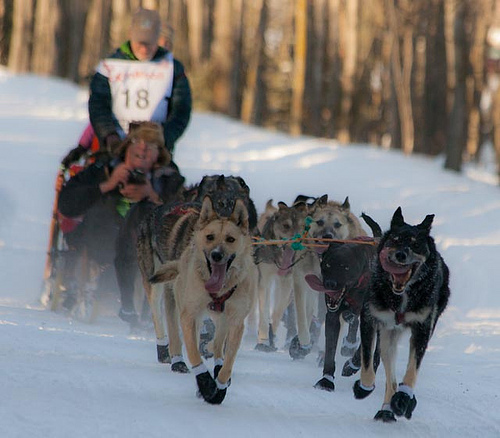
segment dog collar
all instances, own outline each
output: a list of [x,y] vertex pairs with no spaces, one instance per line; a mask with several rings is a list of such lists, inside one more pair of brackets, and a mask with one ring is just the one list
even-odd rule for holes
[[237,287],[237,284],[236,284],[224,294],[218,297],[216,293],[209,293],[210,297],[212,298],[212,302],[209,303],[208,306],[209,309],[216,312],[222,312],[224,311],[225,303],[232,295],[235,291]]

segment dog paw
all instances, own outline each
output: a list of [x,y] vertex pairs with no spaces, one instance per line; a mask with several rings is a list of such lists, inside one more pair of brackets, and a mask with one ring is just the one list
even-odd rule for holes
[[259,343],[255,345],[255,350],[268,353],[277,351],[277,348],[273,346],[263,343]]
[[294,360],[303,359],[311,352],[311,345],[306,346],[302,346],[299,341],[298,336],[295,336],[290,343],[289,352],[290,357]]
[[335,389],[335,385],[332,380],[329,379],[325,377],[324,377],[318,381],[314,386],[314,388],[327,391],[332,393]]
[[406,419],[411,419],[414,410],[417,404],[417,401],[414,395],[411,395],[406,392],[402,391],[397,391],[393,396],[391,400],[391,408],[396,416],[402,416],[404,415]]
[[218,389],[215,381],[212,377],[208,371],[206,371],[197,375],[196,374],[196,378],[198,389],[199,389],[199,393],[204,400],[208,402],[215,396]]
[[169,346],[167,345],[157,345],[157,354],[158,362],[163,363],[171,363],[171,359],[169,351]]
[[[217,379],[219,373],[222,368],[222,365],[218,364],[214,366],[214,370],[213,375],[214,373],[214,379]],[[231,384],[231,379],[230,377],[227,383],[227,386],[228,388]]]
[[227,390],[227,388],[221,389],[217,389],[215,394],[212,398],[204,400],[210,404],[214,404],[217,405],[222,403],[225,398]]
[[372,388],[367,388],[363,387],[360,381],[361,380],[357,380],[354,385],[353,388],[354,397],[357,399],[363,399],[370,395],[373,391],[375,388],[374,384]]
[[393,412],[389,410],[379,410],[376,415],[375,414],[374,420],[381,421],[387,423],[395,422],[397,421],[395,417]]
[[177,362],[172,364],[171,367],[171,371],[183,374],[189,373],[190,372],[189,369],[184,361],[179,361]]
[[355,374],[359,371],[360,367],[357,367],[353,364],[351,359],[347,361],[346,361],[343,367],[342,372],[342,376],[347,377],[351,376]]

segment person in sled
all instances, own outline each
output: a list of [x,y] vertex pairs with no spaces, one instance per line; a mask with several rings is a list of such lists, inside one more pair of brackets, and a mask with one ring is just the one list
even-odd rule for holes
[[[88,257],[101,265],[114,262],[121,298],[121,307],[119,315],[122,319],[132,323],[137,320],[133,301],[136,259],[135,250],[135,227],[156,205],[174,200],[182,186],[184,179],[169,166],[171,155],[165,147],[162,126],[152,122],[143,122],[133,129],[116,150],[116,157],[110,160],[99,160],[84,169],[64,184],[59,195],[58,206],[60,213],[66,217],[83,217],[82,222],[76,229],[65,235],[66,240],[81,253],[85,247]],[[134,267],[133,274],[128,267]]]
[[[158,11],[140,8],[133,14],[129,35],[129,40],[125,42],[111,55],[99,63],[90,84],[89,113],[90,121],[103,149],[114,155],[118,146],[129,130],[130,123],[141,121],[154,121],[162,125],[165,146],[172,156],[175,144],[187,127],[191,117],[192,101],[190,86],[182,64],[166,48],[159,45],[159,39],[161,35],[161,23]],[[172,162],[171,167],[178,169]]]

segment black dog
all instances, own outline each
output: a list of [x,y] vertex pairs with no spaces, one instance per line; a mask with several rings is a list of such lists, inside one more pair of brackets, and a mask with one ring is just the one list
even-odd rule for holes
[[[325,325],[325,352],[323,372],[323,377],[315,384],[316,388],[330,391],[334,391],[335,358],[341,327],[341,315],[349,324],[349,328],[354,327],[354,341],[356,337],[359,316],[368,287],[371,274],[370,268],[376,251],[374,239],[364,238],[358,243],[331,243],[328,248],[321,256],[321,280],[314,275],[307,275],[306,280],[312,289],[325,293],[325,301],[327,310]],[[344,365],[342,374],[346,376],[354,374],[360,368],[360,356],[359,348],[353,358]],[[372,229],[374,236],[379,239],[382,235],[380,227],[368,216],[363,213],[362,217]]]
[[[360,323],[362,358],[361,379],[356,382],[353,388],[355,398],[362,399],[369,395],[374,389],[375,371],[373,367],[372,354],[377,329],[380,337],[380,350],[386,376],[386,388],[384,402],[380,411],[376,414],[375,419],[387,422],[397,421],[395,416],[404,416],[410,419],[417,402],[413,393],[419,368],[438,319],[446,307],[449,297],[449,270],[438,251],[430,232],[434,215],[427,215],[423,222],[414,226],[405,223],[400,206],[394,214],[388,231],[383,235],[378,247],[376,261],[370,284],[370,289],[361,313]],[[411,329],[409,360],[403,382],[397,385],[394,367],[398,340],[404,329]]]

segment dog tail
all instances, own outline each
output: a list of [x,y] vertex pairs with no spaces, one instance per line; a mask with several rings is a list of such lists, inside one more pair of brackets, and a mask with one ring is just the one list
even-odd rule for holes
[[378,238],[382,236],[382,231],[380,226],[369,216],[362,212],[361,216],[362,218],[370,228],[372,230],[373,236],[374,238]]

